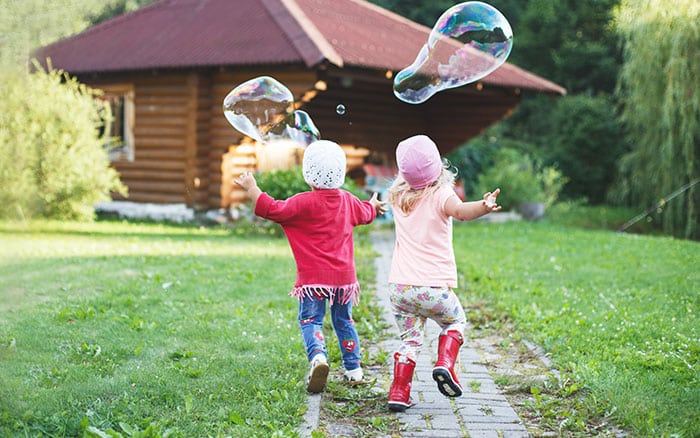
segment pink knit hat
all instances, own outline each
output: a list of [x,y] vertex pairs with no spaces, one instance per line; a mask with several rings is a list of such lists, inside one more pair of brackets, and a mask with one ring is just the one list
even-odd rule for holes
[[399,143],[396,150],[396,159],[400,175],[403,177],[412,189],[420,189],[425,187],[434,182],[440,176],[443,167],[441,158],[436,145],[430,138],[424,135],[418,135],[407,138]]

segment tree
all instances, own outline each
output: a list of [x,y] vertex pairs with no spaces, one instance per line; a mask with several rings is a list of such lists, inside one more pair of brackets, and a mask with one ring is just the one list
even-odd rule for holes
[[614,90],[621,58],[618,47],[618,38],[611,29],[612,9],[620,0],[589,0],[584,2],[573,0],[533,0],[528,2],[527,6],[513,28],[514,43],[511,62],[550,79],[566,88],[569,93],[583,93],[596,94],[602,92],[608,93]]
[[596,204],[606,201],[605,196],[616,172],[616,162],[627,149],[615,109],[616,102],[612,97],[621,62],[617,35],[611,31],[612,9],[619,0],[595,0],[584,2],[568,0],[531,0],[518,18],[514,27],[514,47],[509,61],[563,85],[567,90],[568,96],[554,99],[548,96],[524,95],[518,110],[502,124],[503,135],[535,145],[533,154],[550,164],[556,164],[568,179],[563,195],[570,198],[585,198]]
[[40,46],[45,45],[85,29],[90,23],[85,17],[93,11],[102,7],[102,0],[65,0],[58,2],[47,2],[43,0],[0,0],[0,29],[2,36],[2,44],[0,44],[0,66],[5,70],[14,70],[27,71],[30,52]]
[[[383,7],[411,20],[426,26],[432,28],[441,14],[451,7],[457,4],[463,3],[463,1],[455,0],[368,0],[371,2]],[[494,0],[487,2],[499,10],[508,20],[513,28],[521,12],[524,2],[521,0]]]
[[616,118],[615,110],[610,98],[603,95],[596,97],[580,94],[562,98],[557,101],[550,119],[551,127],[548,134],[543,135],[545,143],[544,150],[548,152],[544,158],[547,163],[556,163],[558,167],[569,179],[563,194],[570,198],[584,197],[592,204],[601,204],[605,202],[607,193],[614,181],[617,173],[617,161],[628,149],[621,127]]
[[118,174],[110,165],[107,152],[103,146],[105,140],[99,134],[104,115],[96,100],[94,91],[57,71],[45,72],[40,70],[32,74],[6,74],[0,85],[2,111],[0,111],[0,169],[0,216],[13,218],[46,217],[61,219],[93,219],[95,203],[109,200],[111,190],[126,194],[126,188],[120,183]]
[[[624,63],[621,74],[619,91],[623,104],[622,118],[634,149],[623,157],[620,167],[621,177],[615,193],[617,199],[642,209],[655,204],[664,196],[700,178],[700,53],[700,4],[695,0],[679,0],[670,5],[664,0],[624,0],[616,12],[617,28],[624,39]],[[662,222],[665,232],[688,238],[700,239],[700,186],[694,186],[665,206]]]
[[34,0],[0,0],[0,36],[0,67],[4,70],[18,70],[23,71],[27,69],[31,51],[41,46],[52,43],[62,38],[78,33],[93,24],[118,14],[131,11],[154,0],[66,0],[56,1]]
[[419,0],[370,0],[371,2],[383,7],[411,20],[425,25],[432,28],[439,17],[443,12],[452,6],[461,2],[452,0],[435,0],[431,1]]

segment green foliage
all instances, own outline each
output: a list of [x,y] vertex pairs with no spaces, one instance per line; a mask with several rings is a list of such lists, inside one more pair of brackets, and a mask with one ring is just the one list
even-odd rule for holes
[[418,0],[369,0],[373,3],[379,5],[411,20],[425,25],[432,28],[436,21],[445,10],[454,5],[461,2],[453,0],[434,0],[430,1]]
[[89,21],[93,24],[96,24],[122,14],[132,12],[140,8],[153,2],[155,0],[111,0],[111,2],[105,4],[104,9],[97,11],[88,17]]
[[617,163],[621,156],[629,149],[611,99],[607,95],[592,96],[581,94],[552,99],[546,96],[525,100],[513,116],[504,122],[499,128],[503,138],[516,138],[534,145],[530,147],[529,152],[546,163],[556,165],[569,181],[561,194],[570,199],[586,198],[591,204],[600,204],[605,202],[608,191],[612,188],[617,172]]
[[513,29],[515,40],[511,61],[527,69],[550,79],[566,88],[569,93],[593,93],[613,91],[621,61],[616,37],[610,30],[610,21],[612,17],[612,9],[620,0],[592,0],[583,2],[572,0],[533,0],[528,2],[526,7]]
[[67,0],[59,2],[47,2],[43,0],[0,0],[0,8],[3,12],[0,16],[0,32],[3,36],[3,41],[0,45],[0,69],[25,72],[27,67],[31,52],[39,47],[52,43],[60,39],[77,33],[88,27],[92,22],[90,16],[99,14],[106,7],[126,0]]
[[560,172],[555,167],[544,167],[536,160],[532,158],[527,154],[513,148],[506,147],[501,149],[496,153],[493,165],[480,174],[476,186],[476,193],[484,193],[500,186],[501,190],[498,200],[505,210],[513,209],[523,202],[540,202],[551,206],[557,199],[565,181]]
[[258,185],[262,190],[274,198],[280,200],[287,199],[295,194],[310,190],[310,188],[303,178],[301,167],[298,166],[294,168],[285,170],[275,170],[258,174],[256,177]]
[[544,137],[543,152],[546,162],[555,163],[569,181],[564,190],[564,194],[572,198],[585,197],[593,204],[604,203],[607,192],[611,187],[617,173],[617,161],[627,149],[621,126],[617,121],[613,105],[607,96],[594,97],[586,95],[565,96],[557,101],[556,107],[550,116],[551,130]]
[[0,33],[4,36],[0,46],[0,70],[26,71],[31,52],[40,47],[77,33],[96,23],[122,13],[128,12],[151,2],[153,0],[66,0],[59,2],[47,2],[43,0],[0,0],[0,8],[3,12],[0,16]]
[[93,91],[58,71],[39,71],[30,75],[6,73],[0,83],[1,108],[0,115],[0,202],[4,207],[0,212],[3,217],[31,217],[38,216],[67,219],[90,219],[94,215],[94,203],[110,199],[110,190],[125,193],[125,187],[119,182],[118,173],[111,167],[97,130],[101,125],[100,108],[95,102]]
[[[700,177],[700,72],[700,29],[700,5],[695,0],[679,0],[669,7],[668,3],[660,0],[623,1],[616,14],[618,31],[624,38],[625,63],[620,77],[620,95],[624,104],[622,118],[634,147],[622,160],[620,166],[620,179],[613,199],[642,209],[655,204],[663,197]],[[667,233],[688,238],[700,238],[700,188],[695,186],[666,206],[662,225]]]
[[456,168],[458,172],[458,176],[464,183],[465,194],[468,198],[481,197],[481,193],[476,193],[475,188],[478,177],[481,172],[493,165],[494,157],[500,145],[497,141],[497,137],[487,133],[476,138],[449,153],[446,157],[452,166]]
[[[261,173],[255,177],[260,188],[275,199],[284,200],[296,194],[310,190],[309,185],[304,181],[301,165],[291,169],[275,170]],[[341,188],[350,192],[361,199],[367,199],[367,194],[361,189],[350,179],[346,178],[345,182]]]

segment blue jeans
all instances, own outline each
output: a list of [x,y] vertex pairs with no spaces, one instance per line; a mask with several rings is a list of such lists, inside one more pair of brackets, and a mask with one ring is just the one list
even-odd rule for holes
[[[316,354],[321,353],[327,356],[326,345],[322,330],[328,298],[311,296],[301,298],[299,302],[299,323],[306,350],[307,357],[310,361]],[[360,349],[359,338],[352,317],[352,303],[340,304],[337,296],[334,302],[330,305],[332,325],[338,340],[344,367],[348,371],[360,368]]]

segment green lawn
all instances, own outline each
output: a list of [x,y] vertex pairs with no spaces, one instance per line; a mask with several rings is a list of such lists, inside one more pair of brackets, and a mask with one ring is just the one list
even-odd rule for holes
[[[206,228],[112,222],[69,224],[39,222],[30,224],[0,224],[0,436],[69,436],[114,431],[126,436],[293,436],[305,408],[306,393],[302,381],[307,369],[296,321],[297,303],[287,295],[294,278],[294,264],[285,239],[269,235],[265,230]],[[700,436],[700,357],[700,245],[696,242],[564,227],[547,222],[506,224],[464,223],[455,226],[455,246],[462,278],[460,292],[465,303],[483,301],[511,319],[522,336],[541,344],[568,378],[574,380],[596,412],[604,412],[637,436]],[[365,233],[359,233],[358,271],[365,290],[371,289],[373,261]],[[376,316],[362,302],[355,315],[362,337],[370,338],[380,331]],[[331,350],[331,360],[338,361],[338,353]]]
[[285,239],[244,234],[220,229],[204,229],[151,224],[101,223],[89,224],[36,223],[29,225],[0,224],[0,436],[24,435],[73,436],[87,432],[114,431],[124,434],[195,436],[251,436],[292,435],[306,408],[306,392],[302,380],[308,368],[298,329],[296,301],[287,295],[294,281],[294,264]]
[[511,318],[522,335],[540,344],[567,375],[589,392],[590,401],[637,435],[648,436],[700,436],[700,249],[700,244],[689,241],[564,227],[543,222],[533,224],[519,223],[495,224],[469,223],[457,225],[455,233],[455,246],[460,270],[464,277],[463,299],[465,303],[484,300]]

